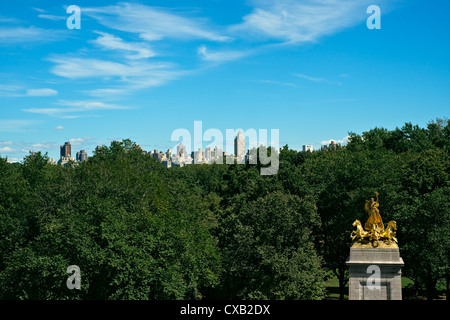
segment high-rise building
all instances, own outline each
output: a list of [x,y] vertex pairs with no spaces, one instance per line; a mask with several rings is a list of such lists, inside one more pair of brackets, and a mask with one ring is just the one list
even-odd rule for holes
[[214,160],[215,162],[220,164],[223,163],[223,150],[218,146],[216,146],[214,152]]
[[171,161],[172,159],[172,150],[170,149],[169,148],[165,154],[168,161]]
[[313,150],[313,146],[311,145],[303,145],[303,152],[307,152],[305,151],[312,152]]
[[212,151],[211,147],[208,147],[205,149],[204,156],[206,162],[210,162],[212,158]]
[[245,155],[245,138],[240,129],[234,141],[234,147],[235,155],[238,160],[238,161],[244,159]]
[[71,146],[70,142],[66,142],[64,146],[60,146],[60,156],[63,157],[70,158],[71,156]]
[[82,151],[77,152],[76,156],[76,160],[80,162],[87,161],[88,156],[85,150],[80,150]]
[[181,157],[184,155],[185,158],[187,156],[186,147],[182,144],[184,143],[180,143],[177,147],[177,154],[180,158]]
[[203,153],[202,148],[199,148],[198,151],[193,152],[192,151],[191,156],[194,160],[195,165],[196,164],[200,164],[203,163],[204,159],[204,151]]

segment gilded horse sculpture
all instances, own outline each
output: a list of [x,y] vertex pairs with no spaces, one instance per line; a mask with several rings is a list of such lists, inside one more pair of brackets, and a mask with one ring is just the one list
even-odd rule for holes
[[390,245],[393,240],[397,243],[396,235],[397,225],[395,221],[390,221],[385,230],[382,220],[381,216],[378,209],[379,205],[378,192],[375,192],[376,200],[372,197],[370,200],[366,200],[365,205],[365,209],[368,213],[368,219],[363,228],[361,223],[358,219],[354,221],[353,226],[358,228],[351,233],[351,237],[353,241],[363,243],[370,243],[376,247],[379,245],[379,240],[383,240],[385,244]]

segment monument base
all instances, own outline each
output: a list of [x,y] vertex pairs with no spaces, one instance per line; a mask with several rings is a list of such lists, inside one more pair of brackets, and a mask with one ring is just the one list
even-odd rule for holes
[[398,245],[394,244],[389,246],[375,247],[355,243],[350,249],[350,255],[346,262],[349,268],[349,300],[402,300],[401,272],[401,268],[404,264],[403,260],[400,256]]

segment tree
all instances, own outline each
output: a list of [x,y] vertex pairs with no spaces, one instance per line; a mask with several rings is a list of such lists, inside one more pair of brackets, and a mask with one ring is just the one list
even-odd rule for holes
[[[168,179],[167,170],[153,159],[144,155],[136,143],[126,140],[98,150],[95,156],[77,166],[69,167],[45,165],[33,158],[27,159],[23,172],[25,179],[24,187],[30,187],[30,196],[26,218],[15,222],[7,220],[0,228],[8,240],[13,234],[7,227],[16,224],[27,232],[32,228],[27,240],[17,244],[9,240],[0,243],[7,251],[1,252],[0,285],[0,298],[20,299],[183,299],[202,296],[202,292],[218,283],[220,271],[220,255],[214,238],[210,232],[210,209],[202,203],[202,198],[180,182]],[[68,290],[65,284],[67,277],[66,270],[69,265],[80,266],[82,277],[81,290]],[[14,192],[21,184],[12,182],[6,187],[15,187]],[[15,217],[16,213],[8,210],[8,214]]]
[[249,299],[322,299],[324,292],[323,273],[320,260],[315,251],[312,239],[311,227],[319,222],[314,202],[309,199],[301,199],[295,196],[286,195],[280,192],[274,192],[264,197],[251,201],[246,201],[240,194],[234,197],[233,205],[223,213],[220,224],[219,244],[223,251],[224,275],[223,285],[228,298]]
[[449,201],[450,181],[449,177],[450,167],[450,158],[448,153],[440,150],[428,150],[423,152],[412,154],[409,159],[402,168],[402,191],[399,195],[395,218],[398,222],[399,226],[398,238],[403,241],[400,247],[405,261],[404,273],[416,282],[416,286],[425,288],[428,300],[435,296],[435,288],[437,280],[441,278],[448,278],[450,257],[449,253],[450,213]]

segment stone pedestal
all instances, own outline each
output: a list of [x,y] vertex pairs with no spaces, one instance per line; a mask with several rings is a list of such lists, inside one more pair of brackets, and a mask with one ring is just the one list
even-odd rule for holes
[[349,300],[402,300],[401,273],[401,268],[404,264],[403,260],[400,256],[398,246],[394,246],[377,248],[359,246],[352,246],[350,250],[350,255],[346,262],[349,268]]

